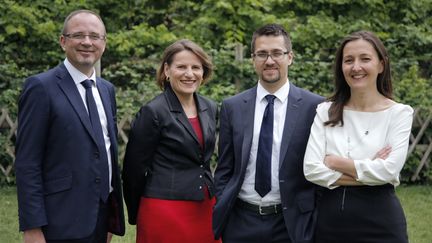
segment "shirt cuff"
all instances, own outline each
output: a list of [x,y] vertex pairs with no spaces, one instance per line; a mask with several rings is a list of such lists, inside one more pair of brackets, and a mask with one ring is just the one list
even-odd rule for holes
[[333,174],[330,178],[327,183],[327,188],[332,189],[334,189],[340,186],[338,185],[334,185],[334,184],[343,174],[343,173],[333,170],[334,173]]

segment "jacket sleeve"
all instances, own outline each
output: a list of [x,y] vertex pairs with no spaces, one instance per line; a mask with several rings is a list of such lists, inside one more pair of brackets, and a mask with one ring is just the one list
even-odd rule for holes
[[16,155],[15,166],[17,189],[19,216],[19,222],[21,231],[43,226],[48,224],[45,207],[42,171],[43,162],[48,135],[49,125],[50,99],[42,83],[39,79],[34,77],[27,80],[19,100],[18,127],[16,145]]
[[226,185],[232,176],[234,168],[234,154],[232,140],[232,129],[231,124],[229,120],[229,110],[227,104],[223,103],[221,108],[220,115],[220,122],[218,150],[218,154],[219,156],[217,168],[215,172],[215,182],[216,196],[217,198],[221,196]]
[[128,212],[128,220],[130,224],[135,224],[141,196],[144,190],[147,173],[150,173],[150,162],[158,145],[160,137],[160,131],[159,122],[156,113],[148,106],[143,106],[137,115],[130,132],[125,154],[122,173],[124,197]]

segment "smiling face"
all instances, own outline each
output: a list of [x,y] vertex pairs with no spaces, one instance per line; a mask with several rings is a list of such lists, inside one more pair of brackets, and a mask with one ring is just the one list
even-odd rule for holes
[[[270,56],[264,61],[257,60],[257,58],[253,58],[253,62],[255,69],[260,81],[261,85],[268,90],[276,90],[285,84],[287,80],[288,74],[288,66],[292,63],[293,55],[291,51],[289,52],[276,61]],[[256,38],[255,45],[255,54],[261,53],[287,52],[285,41],[283,36],[264,35]]]
[[93,40],[88,36],[82,39],[76,39],[64,36],[79,33],[86,35],[93,35],[105,36],[105,27],[98,17],[89,13],[79,13],[74,16],[67,22],[67,26],[65,26],[65,32],[60,38],[60,44],[65,53],[67,58],[73,66],[89,77],[92,73],[94,65],[101,57],[105,49],[106,43],[105,39]]
[[165,76],[168,77],[172,88],[178,97],[185,97],[192,96],[194,92],[198,89],[201,84],[203,80],[203,76],[204,72],[202,64],[199,58],[192,52],[187,50],[183,50],[175,54],[171,63],[171,64],[165,63],[164,68]]
[[352,91],[357,90],[376,90],[377,88],[376,84],[378,75],[383,72],[384,67],[382,62],[379,58],[377,52],[374,48],[372,44],[362,39],[358,39],[353,41],[348,42],[343,49],[342,64],[342,71],[345,79],[347,83],[350,87]]

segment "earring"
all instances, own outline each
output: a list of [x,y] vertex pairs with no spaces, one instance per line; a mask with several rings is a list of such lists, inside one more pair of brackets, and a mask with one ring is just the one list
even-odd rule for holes
[[170,80],[169,76],[166,76],[166,81],[169,82]]

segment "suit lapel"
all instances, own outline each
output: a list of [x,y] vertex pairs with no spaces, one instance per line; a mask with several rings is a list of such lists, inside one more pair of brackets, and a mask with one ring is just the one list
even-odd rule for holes
[[96,84],[102,101],[105,113],[107,119],[107,123],[109,135],[111,142],[111,148],[114,148],[114,154],[117,154],[116,148],[115,144],[117,144],[116,139],[115,139],[117,135],[115,131],[116,131],[115,126],[117,125],[112,122],[114,121],[112,109],[113,105],[111,102],[109,91],[106,85],[104,85],[104,84],[100,78],[97,78],[97,80]]
[[167,87],[166,90],[165,94],[167,98],[170,108],[171,112],[173,112],[177,120],[181,123],[188,133],[192,136],[195,141],[199,144],[198,139],[187,117],[184,112],[182,107],[178,99],[172,90],[171,87]]
[[294,132],[299,115],[298,114],[301,103],[302,98],[298,88],[290,83],[290,89],[288,97],[288,102],[286,114],[284,127],[281,145],[280,152],[279,168],[281,167],[285,158],[293,132]]
[[94,141],[97,144],[96,138],[94,137],[92,128],[90,120],[82,99],[76,86],[72,78],[69,74],[63,63],[57,67],[56,74],[58,81],[57,83],[71,104],[73,108],[79,117],[83,125],[87,131]]
[[250,151],[252,143],[253,136],[254,122],[256,94],[257,90],[256,86],[247,92],[245,96],[241,105],[241,115],[243,127],[243,141],[241,150],[242,152],[242,168],[246,168],[249,160]]
[[106,116],[109,129],[110,133],[111,132],[114,124],[112,123],[113,119],[112,109],[111,108],[112,106],[111,101],[107,87],[103,84],[101,80],[98,79],[97,86],[103,105]]
[[[210,119],[208,111],[209,108],[207,106],[201,99],[199,96],[195,95],[196,97],[197,106],[200,123],[202,130],[202,134],[204,142],[203,147],[204,151],[206,149],[205,146],[206,142],[210,135],[208,130],[209,130]],[[194,132],[194,134],[196,138],[196,134]]]

